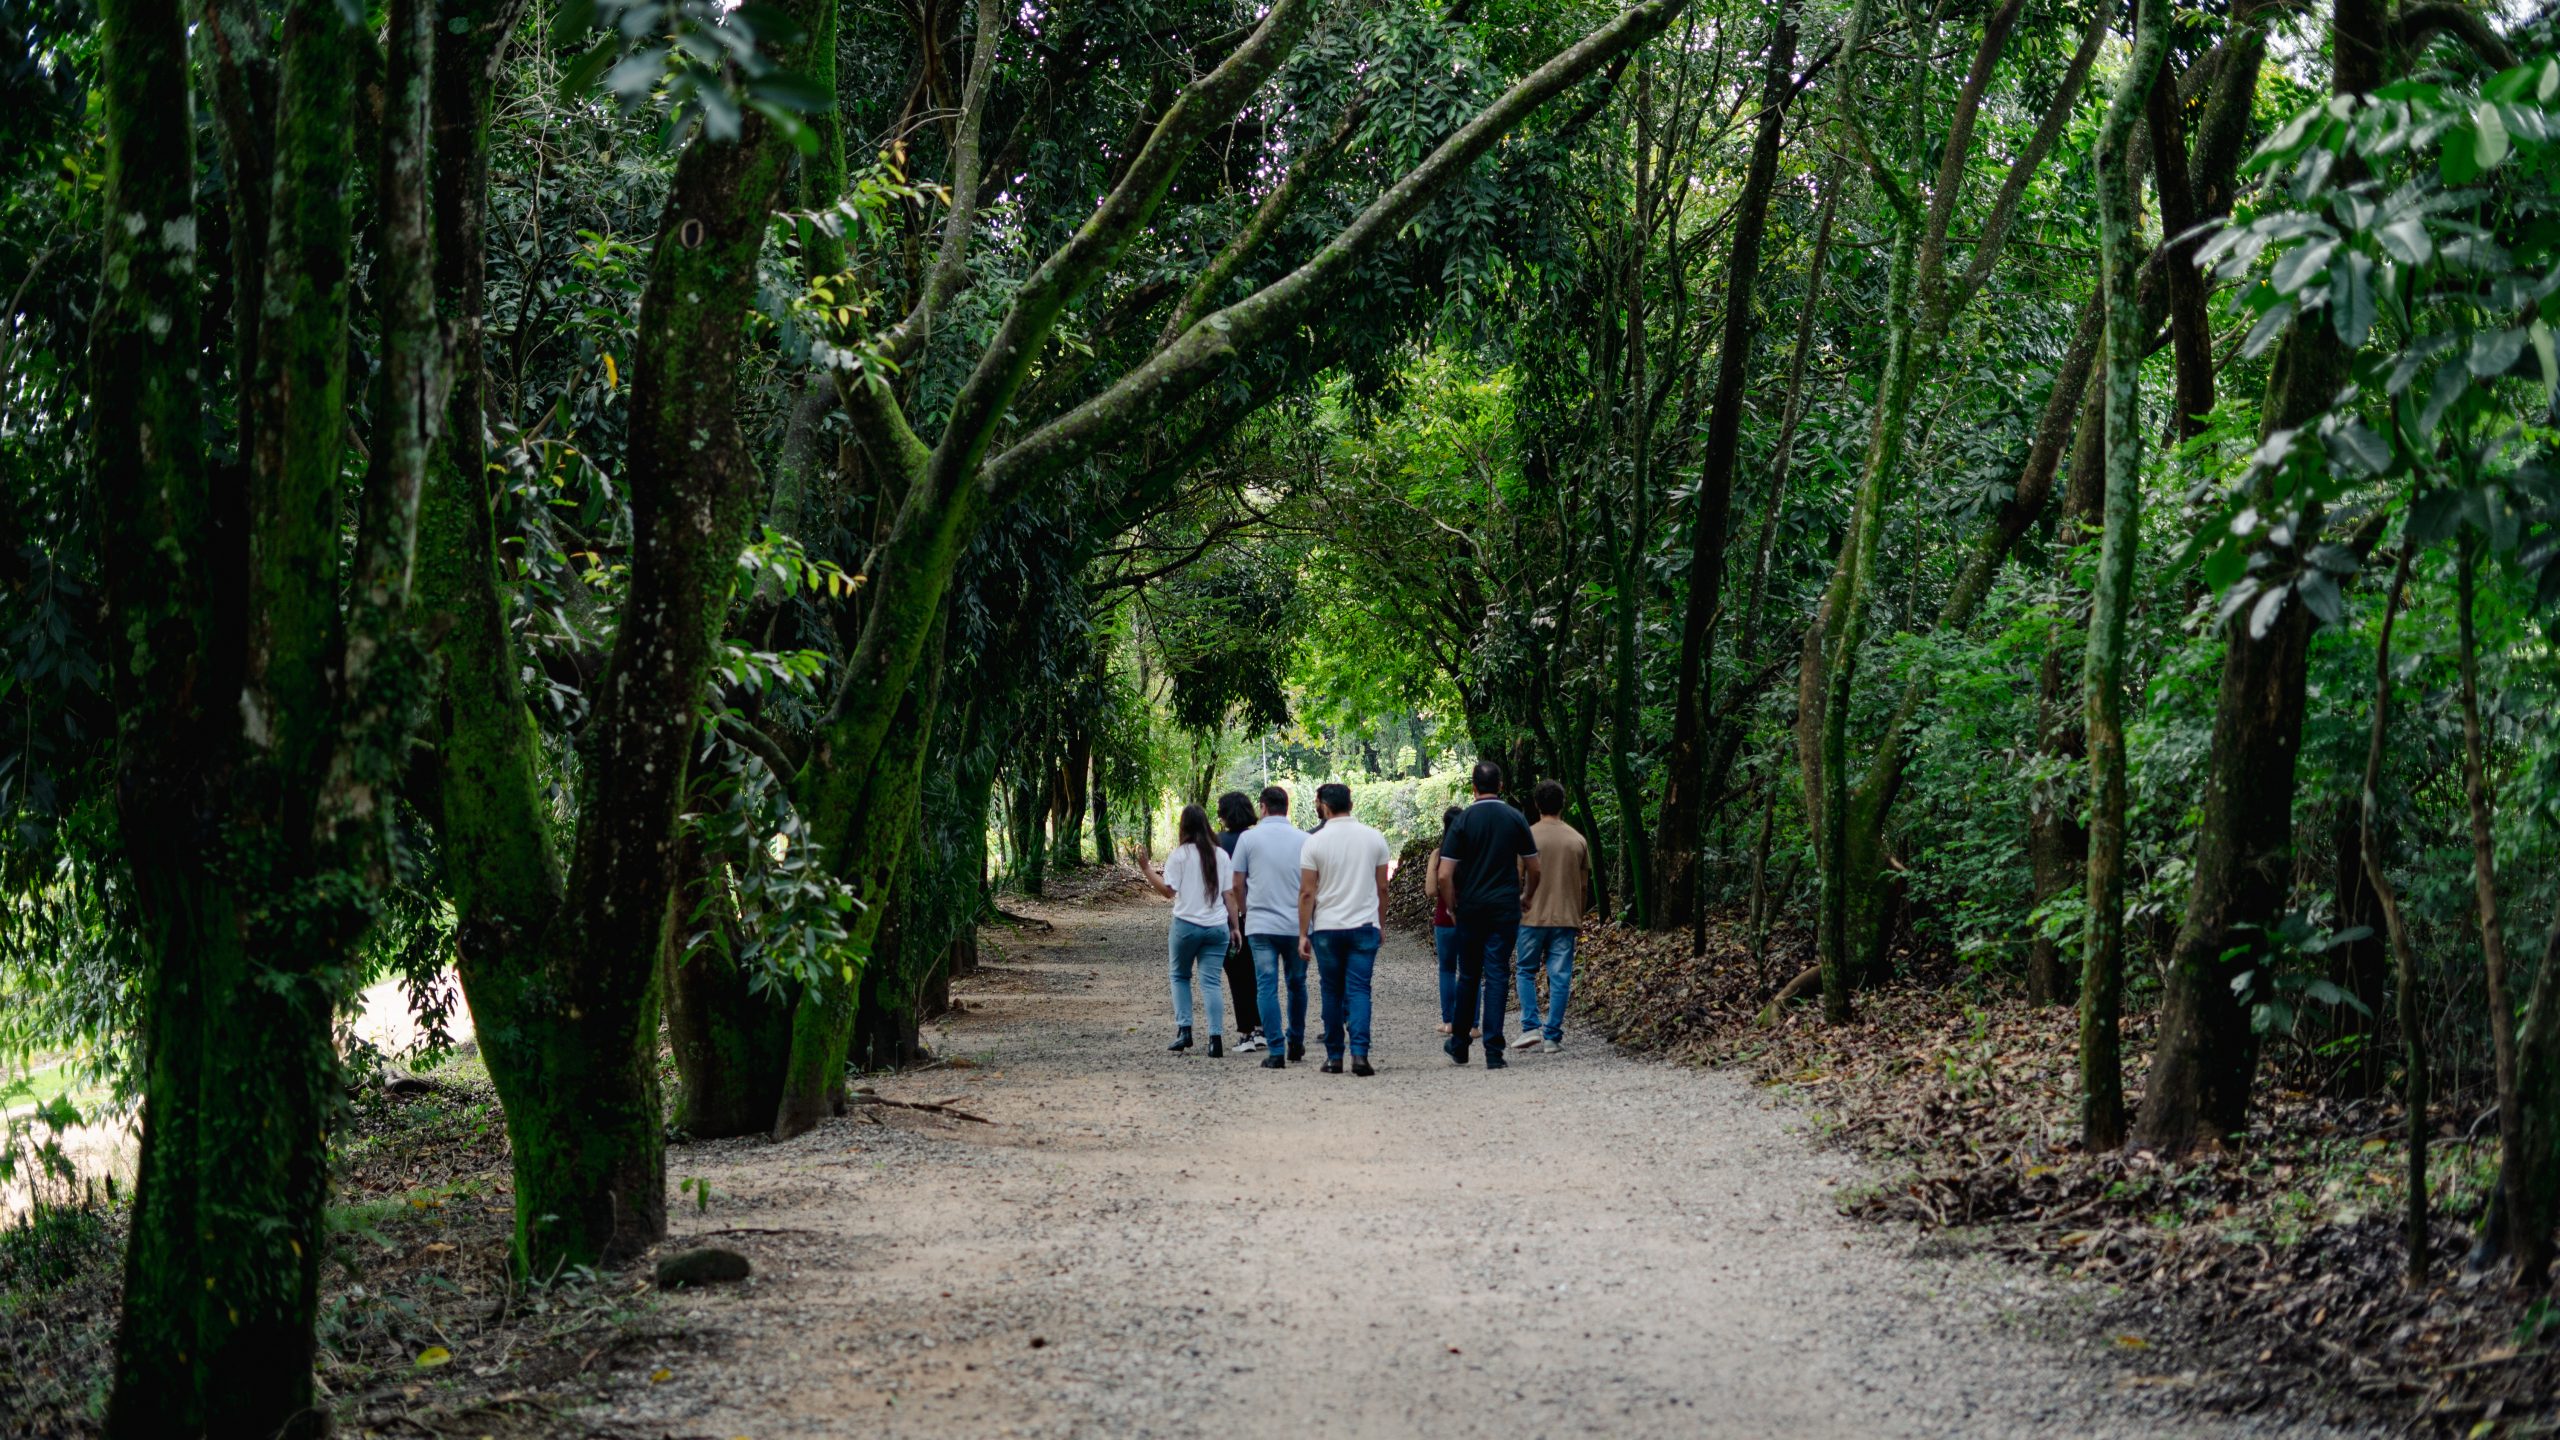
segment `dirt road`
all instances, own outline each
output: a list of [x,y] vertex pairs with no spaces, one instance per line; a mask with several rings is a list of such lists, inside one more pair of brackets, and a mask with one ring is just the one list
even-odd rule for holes
[[1379,966],[1374,1079],[1259,1069],[1257,1057],[1168,1057],[1162,909],[1122,902],[1047,910],[1060,930],[1008,939],[938,1043],[971,1067],[896,1078],[883,1094],[952,1103],[995,1124],[875,1108],[786,1145],[740,1142],[678,1148],[672,1175],[710,1183],[707,1211],[686,1193],[676,1232],[743,1249],[760,1271],[746,1287],[676,1297],[661,1339],[614,1358],[591,1424],[618,1435],[735,1436],[1608,1436],[2116,1436],[2326,1433],[2180,1412],[2175,1354],[2117,1352],[2068,1287],[1983,1263],[1914,1258],[1910,1233],[1840,1219],[1832,1195],[1866,1176],[1805,1133],[1805,1120],[1727,1077],[1626,1060],[1585,1036],[1498,1073],[1450,1067],[1436,1049],[1434,971],[1426,945],[1391,935]]

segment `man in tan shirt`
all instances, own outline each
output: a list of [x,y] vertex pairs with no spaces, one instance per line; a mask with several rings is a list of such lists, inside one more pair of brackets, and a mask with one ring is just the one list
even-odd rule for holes
[[[1562,1024],[1570,992],[1578,932],[1588,895],[1589,856],[1585,838],[1560,818],[1566,795],[1560,783],[1548,779],[1536,785],[1533,798],[1540,817],[1531,828],[1543,872],[1543,880],[1525,905],[1517,942],[1516,969],[1521,1009],[1519,1035],[1511,1053],[1552,1052],[1561,1049]],[[1542,970],[1547,978],[1547,1003],[1542,1013],[1537,982]]]

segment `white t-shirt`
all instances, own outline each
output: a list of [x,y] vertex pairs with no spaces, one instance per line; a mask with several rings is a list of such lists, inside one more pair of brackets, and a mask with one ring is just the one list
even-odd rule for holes
[[1328,819],[1320,829],[1308,837],[1300,856],[1300,870],[1317,875],[1316,901],[1310,931],[1353,929],[1380,923],[1375,872],[1392,861],[1391,851],[1383,836],[1373,828],[1346,816]]
[[1172,898],[1174,918],[1199,925],[1227,928],[1229,918],[1224,898],[1233,881],[1232,860],[1224,850],[1211,846],[1217,867],[1215,893],[1204,895],[1201,880],[1201,862],[1198,847],[1187,843],[1177,846],[1162,867],[1163,877],[1175,892]]

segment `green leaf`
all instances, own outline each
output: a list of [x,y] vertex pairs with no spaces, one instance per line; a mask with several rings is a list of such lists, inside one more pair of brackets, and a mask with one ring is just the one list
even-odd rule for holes
[[609,36],[572,62],[563,72],[560,83],[560,93],[563,99],[572,102],[593,91],[606,69],[614,63],[621,48],[621,41]]
[[2269,282],[2280,294],[2293,295],[2325,272],[2331,257],[2340,245],[2336,237],[2332,236],[2314,240],[2310,243],[2287,252],[2278,259],[2270,272]]
[[564,50],[575,46],[594,25],[597,15],[596,0],[563,0],[554,16],[551,34],[555,45]]
[[2376,311],[2372,277],[2375,266],[2371,257],[2361,252],[2350,251],[2337,268],[2331,308],[2333,325],[2340,340],[2350,350],[2362,349],[2371,330]]
[[2384,225],[2376,234],[2385,251],[2405,265],[2421,265],[2433,256],[2434,246],[2422,220],[2415,216],[2405,216]]
[[2495,168],[2509,154],[2510,142],[2505,123],[2497,106],[2483,99],[2475,108],[2473,115],[2475,129],[2473,155],[2478,169],[2484,171]]
[[2223,591],[2239,580],[2246,570],[2246,556],[2241,546],[2234,541],[2227,541],[2206,554],[2202,568],[2204,580],[2209,589],[2215,592]]
[[2477,138],[2471,126],[2458,125],[2447,133],[2439,157],[2439,174],[2446,183],[2456,185],[2467,184],[2480,173],[2476,157]]

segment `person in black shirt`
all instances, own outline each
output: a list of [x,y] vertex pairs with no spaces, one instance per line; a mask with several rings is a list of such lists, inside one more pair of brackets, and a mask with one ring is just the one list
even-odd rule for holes
[[[1238,1033],[1243,1037],[1237,1048],[1241,1054],[1264,1049],[1266,1044],[1259,1018],[1254,967],[1239,923],[1231,935],[1231,942],[1223,962],[1223,972]],[[1220,847],[1232,856],[1241,831],[1251,828],[1258,820],[1252,800],[1240,791],[1229,791],[1218,797],[1217,808],[1221,829],[1216,838]]]
[[1438,896],[1454,915],[1458,931],[1457,1028],[1442,1047],[1455,1064],[1466,1065],[1469,1049],[1466,1021],[1479,1015],[1487,1070],[1505,1067],[1503,1023],[1509,989],[1507,978],[1525,901],[1535,894],[1540,877],[1537,847],[1527,820],[1499,796],[1504,772],[1494,760],[1480,760],[1472,774],[1473,801],[1445,833],[1433,876]]

